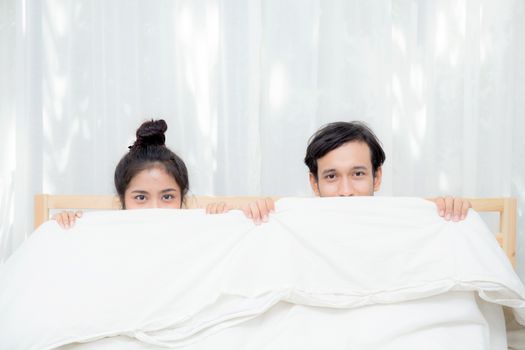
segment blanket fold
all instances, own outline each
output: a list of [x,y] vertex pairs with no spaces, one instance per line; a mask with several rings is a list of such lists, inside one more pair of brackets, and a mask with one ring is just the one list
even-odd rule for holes
[[280,200],[268,223],[256,226],[239,211],[218,215],[207,215],[201,210],[140,210],[85,213],[72,230],[61,230],[53,220],[42,225],[0,269],[0,349],[48,349],[75,342],[91,341],[105,337],[124,335],[155,346],[176,347],[187,346],[219,332],[264,316],[271,309],[283,303],[309,308],[356,310],[360,308],[411,302],[456,292],[473,292],[485,302],[510,308],[519,322],[525,320],[525,289],[491,233],[476,212],[471,211],[463,222],[449,222],[438,216],[433,203],[414,198],[362,197],[358,198],[302,199],[289,198]]

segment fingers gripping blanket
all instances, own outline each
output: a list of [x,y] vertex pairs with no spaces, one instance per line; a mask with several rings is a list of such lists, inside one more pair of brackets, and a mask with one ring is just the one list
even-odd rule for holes
[[508,307],[519,324],[525,323],[525,290],[494,238],[477,214],[471,211],[464,222],[447,222],[437,215],[434,204],[420,199],[365,197],[361,198],[291,199],[280,200],[268,223],[256,226],[240,212],[207,216],[202,210],[141,210],[86,213],[71,230],[61,230],[54,221],[43,224],[0,269],[0,349],[50,349],[77,342],[133,341],[137,349],[184,348],[318,349],[322,348],[401,349],[416,347],[443,349],[466,348],[487,349],[506,348],[505,340],[493,336],[502,322],[501,306]]

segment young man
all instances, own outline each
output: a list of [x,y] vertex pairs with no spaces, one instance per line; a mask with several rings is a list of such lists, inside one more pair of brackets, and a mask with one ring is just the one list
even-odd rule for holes
[[[382,176],[382,166],[386,157],[379,141],[371,129],[361,122],[335,122],[326,125],[313,134],[309,141],[304,160],[309,169],[309,177],[311,188],[317,196],[324,197],[347,196],[372,196],[380,188]],[[439,214],[447,220],[463,220],[471,206],[470,202],[461,198],[445,197],[441,197],[434,199],[428,199],[436,203]],[[243,207],[244,212],[257,223],[267,220],[269,212],[274,209],[273,199],[263,199]]]

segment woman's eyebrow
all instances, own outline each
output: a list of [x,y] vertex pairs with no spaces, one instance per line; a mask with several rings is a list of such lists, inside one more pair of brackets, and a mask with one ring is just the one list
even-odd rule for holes
[[148,192],[143,190],[132,190],[131,193],[146,194],[148,194]]
[[167,188],[169,189],[165,189],[160,192],[162,193],[170,192],[174,192],[178,191],[174,188]]

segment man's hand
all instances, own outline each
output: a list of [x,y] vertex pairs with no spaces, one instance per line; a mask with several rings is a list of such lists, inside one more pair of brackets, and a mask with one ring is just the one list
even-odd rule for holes
[[232,209],[237,209],[243,211],[245,216],[253,220],[256,225],[260,224],[268,221],[269,214],[275,210],[275,204],[273,198],[262,198],[255,201],[246,203],[246,204],[237,205],[234,207],[225,202],[217,202],[211,203],[206,206],[206,214],[220,214],[225,213]]
[[464,220],[468,213],[468,209],[472,207],[470,202],[468,200],[460,198],[456,198],[449,196],[445,197],[440,197],[428,199],[436,204],[439,215],[448,221],[452,219],[452,220],[456,222],[462,220]]
[[267,222],[270,213],[275,211],[275,201],[271,198],[261,198],[261,199],[241,206],[240,208],[248,218],[252,219],[257,226],[263,222]]

